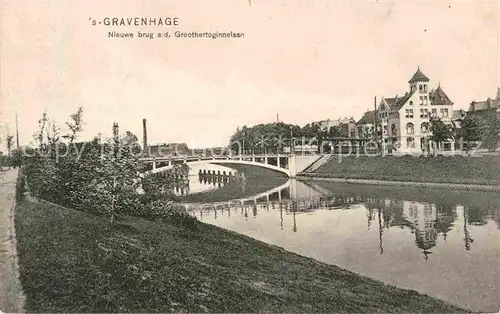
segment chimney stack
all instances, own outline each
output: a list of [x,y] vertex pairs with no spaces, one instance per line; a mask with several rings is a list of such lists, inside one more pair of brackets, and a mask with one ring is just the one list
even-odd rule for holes
[[147,129],[146,120],[145,118],[141,121],[143,121],[143,153],[146,155],[148,155],[148,150],[147,133]]

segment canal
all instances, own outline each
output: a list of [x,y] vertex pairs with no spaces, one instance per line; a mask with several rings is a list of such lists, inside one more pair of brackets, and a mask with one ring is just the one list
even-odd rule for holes
[[[246,169],[238,169],[246,172],[246,184],[234,181],[222,183],[197,176],[198,169],[191,169],[189,189],[180,193],[189,211],[201,221],[243,234],[264,242],[281,247],[289,251],[316,259],[395,286],[414,290],[474,311],[487,312],[499,311],[500,306],[500,211],[498,193],[400,187],[386,187],[299,181]],[[216,170],[221,170],[220,166],[213,166]]]

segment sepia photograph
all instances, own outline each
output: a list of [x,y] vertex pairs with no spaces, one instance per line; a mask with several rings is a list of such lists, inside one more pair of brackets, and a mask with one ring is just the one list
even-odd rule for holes
[[400,0],[296,0],[112,1],[0,0],[0,313],[500,313],[500,2],[496,0]]

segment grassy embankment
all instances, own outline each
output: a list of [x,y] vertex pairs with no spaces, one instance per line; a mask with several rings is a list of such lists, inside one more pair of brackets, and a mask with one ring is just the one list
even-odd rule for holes
[[274,188],[287,182],[288,178],[283,174],[269,169],[253,166],[236,164],[229,166],[225,164],[220,164],[245,173],[247,181],[244,187],[237,182],[232,182],[218,189],[205,192],[187,195],[182,197],[182,201],[191,202],[211,202],[224,201],[247,197],[252,195],[256,195]]
[[418,157],[408,156],[396,157],[392,156],[380,157],[372,157],[362,156],[360,157],[343,157],[340,161],[338,157],[334,157],[325,164],[321,166],[312,173],[304,174],[304,176],[315,177],[376,180],[444,183],[494,185],[500,185],[500,156],[466,157],[454,156],[456,157]]
[[213,226],[197,223],[195,230],[165,222],[154,222],[136,218],[129,218],[116,222],[112,228],[104,218],[77,211],[25,199],[18,202],[16,218],[21,279],[27,299],[26,312],[186,312],[255,312],[259,311],[282,312],[456,312],[461,310],[434,299],[408,290],[398,289],[335,267],[324,264]]

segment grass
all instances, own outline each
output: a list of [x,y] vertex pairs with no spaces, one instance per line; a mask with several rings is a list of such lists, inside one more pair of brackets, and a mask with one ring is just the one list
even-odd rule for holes
[[365,179],[399,181],[428,182],[442,183],[473,184],[500,185],[500,156],[464,157],[459,156],[449,157],[438,156],[436,157],[418,157],[408,156],[396,157],[392,156],[380,157],[373,157],[361,156],[359,157],[345,157],[339,161],[338,157],[334,157],[324,165],[320,167],[313,173],[306,175],[314,176],[355,179]]
[[193,229],[165,222],[154,222],[136,218],[128,218],[118,221],[112,227],[104,218],[48,204],[23,199],[17,204],[16,223],[21,279],[27,301],[25,310],[29,312],[284,312],[456,312],[463,311],[441,301],[407,290],[398,289],[315,260],[297,255],[238,234],[200,223]]

